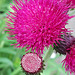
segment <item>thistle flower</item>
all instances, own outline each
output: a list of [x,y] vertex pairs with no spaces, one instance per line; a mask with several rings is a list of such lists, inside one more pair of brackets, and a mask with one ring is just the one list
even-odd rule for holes
[[72,35],[68,33],[69,34],[65,34],[60,37],[64,40],[61,41],[60,39],[58,44],[57,40],[55,45],[54,43],[54,47],[55,51],[61,54],[66,55],[66,52],[70,53],[69,52],[69,50],[66,50],[74,43],[75,39]]
[[17,1],[15,0],[14,3],[16,5],[12,5],[11,3],[11,8],[15,11],[13,12],[8,11],[10,12],[10,15],[7,16],[7,21],[8,19],[7,25],[7,29],[9,30],[7,30],[9,34],[9,38],[13,40],[15,40],[13,39],[17,40],[17,43],[13,45],[15,45],[16,47],[20,47],[22,48],[24,47],[28,50],[26,50],[27,52],[30,48],[32,50],[30,51],[37,53],[41,55],[42,54],[43,54],[44,47],[49,47],[49,45],[53,45],[53,42],[54,44],[56,39],[56,41],[61,40],[60,38],[61,34],[65,33],[63,32],[68,32],[66,28],[65,29],[65,25],[66,25],[68,20],[74,16],[72,16],[70,17],[67,13],[69,7],[65,6],[64,3],[61,2],[57,3],[57,0],[29,0],[31,1],[25,0],[21,0]]
[[75,73],[75,41],[74,43],[71,47],[70,45],[70,48],[67,49],[71,51],[70,52],[66,54],[66,57],[63,61],[63,65],[65,65],[65,67],[66,71],[70,71],[71,74],[72,72]]
[[23,56],[21,61],[21,65],[26,74],[27,75],[40,75],[40,72],[43,71],[43,65],[42,58],[37,55],[38,54],[32,53],[27,53],[27,54]]
[[60,42],[56,44],[58,45],[54,45],[54,48],[56,51],[57,52],[61,54],[67,55],[66,56],[66,57],[62,62],[64,63],[62,64],[66,66],[65,67],[66,71],[70,71],[70,73],[73,72],[75,72],[75,39],[72,35],[68,33],[69,34],[66,34],[62,35],[63,41],[58,41]]
[[68,9],[72,9],[75,8],[75,0],[58,0],[58,4],[60,2],[62,2],[68,6],[70,5],[70,8]]
[[75,0],[67,0],[66,4],[71,5],[71,8],[75,8]]

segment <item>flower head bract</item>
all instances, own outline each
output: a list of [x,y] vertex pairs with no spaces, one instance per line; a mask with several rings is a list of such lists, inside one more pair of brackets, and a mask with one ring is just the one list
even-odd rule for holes
[[70,33],[66,33],[68,34],[61,35],[61,38],[64,40],[61,41],[60,39],[58,43],[57,40],[55,45],[54,43],[54,47],[55,51],[61,54],[66,55],[66,52],[70,53],[69,52],[69,50],[67,50],[70,46],[73,42],[74,44],[75,39]]

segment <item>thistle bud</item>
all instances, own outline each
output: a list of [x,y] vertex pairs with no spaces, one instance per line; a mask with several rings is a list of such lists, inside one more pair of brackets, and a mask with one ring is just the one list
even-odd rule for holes
[[75,43],[74,40],[75,42],[75,38],[70,34],[65,34],[60,37],[64,40],[62,41],[59,40],[59,42],[56,41],[56,44],[54,44],[54,48],[56,51],[57,52],[61,54],[65,55],[67,51],[69,53],[70,50],[67,50],[71,45]]
[[40,75],[40,72],[43,71],[43,62],[41,57],[40,57],[35,53],[28,53],[25,55],[23,55],[21,62],[21,66],[25,72],[26,74],[27,75]]

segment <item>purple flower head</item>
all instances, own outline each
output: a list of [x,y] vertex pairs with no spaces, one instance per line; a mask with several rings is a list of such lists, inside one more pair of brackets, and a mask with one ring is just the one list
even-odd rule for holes
[[56,41],[61,40],[61,34],[64,34],[62,33],[67,32],[67,28],[66,30],[65,25],[66,25],[68,20],[71,18],[72,18],[72,16],[70,17],[67,13],[69,7],[65,6],[64,3],[61,2],[57,3],[57,0],[28,0],[30,1],[26,0],[21,0],[17,1],[15,0],[14,3],[16,5],[11,5],[11,8],[15,11],[13,12],[8,11],[10,12],[10,15],[7,16],[8,20],[7,25],[7,29],[9,30],[7,30],[9,33],[9,38],[13,40],[15,40],[13,39],[17,40],[17,43],[13,45],[15,45],[16,47],[20,47],[22,48],[24,47],[28,50],[26,50],[27,52],[30,48],[32,52],[35,52],[39,54],[43,54],[44,47],[49,47],[49,45],[53,45],[53,42],[54,44],[56,39]]
[[67,52],[66,57],[63,61],[63,65],[65,65],[65,67],[66,71],[70,71],[71,74],[72,72],[75,73],[75,42],[74,45],[70,46],[71,47],[67,49],[70,50],[70,53],[68,53]]
[[68,6],[70,6],[69,9],[71,9],[75,8],[75,0],[56,0],[59,2],[57,3],[62,2]]
[[75,0],[67,0],[66,4],[71,5],[71,8],[75,8]]
[[[21,61],[21,65],[23,69],[26,73],[27,75],[39,75],[40,71],[44,70],[43,69],[43,65],[42,58],[37,55],[38,54],[32,53],[28,53],[22,57]],[[38,73],[39,74],[37,74],[37,73]]]
[[66,66],[65,67],[66,71],[70,71],[70,73],[75,72],[75,37],[73,37],[70,33],[66,33],[68,34],[65,34],[61,36],[63,39],[63,41],[59,41],[59,43],[55,42],[58,44],[56,46],[54,43],[54,48],[56,51],[57,52],[61,54],[67,55],[66,56],[66,57],[62,62],[64,63],[62,64]]

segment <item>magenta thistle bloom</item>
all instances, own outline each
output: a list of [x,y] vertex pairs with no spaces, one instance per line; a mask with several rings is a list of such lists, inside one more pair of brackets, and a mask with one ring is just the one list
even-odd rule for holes
[[69,10],[70,9],[71,9],[75,8],[75,0],[56,0],[59,2],[57,3],[62,2],[68,6],[70,6]]
[[31,74],[36,75],[40,75],[36,73],[40,73],[40,71],[41,71],[43,67],[42,58],[37,55],[38,54],[32,53],[28,53],[22,57],[21,61],[21,65],[23,69],[26,73],[28,75],[33,75]]
[[15,46],[23,48],[24,46],[27,50],[27,52],[30,48],[33,53],[34,51],[39,54],[43,54],[44,47],[49,47],[49,45],[53,45],[53,42],[54,44],[56,39],[56,41],[61,40],[60,37],[62,33],[63,35],[63,32],[67,32],[67,28],[66,30],[65,25],[67,24],[66,22],[71,18],[72,18],[72,16],[70,17],[67,13],[69,7],[65,6],[64,3],[61,2],[57,3],[57,0],[33,0],[27,1],[29,0],[20,1],[22,0],[16,1],[16,0],[14,1],[15,5],[11,5],[11,7],[14,11],[15,12],[11,12],[9,11],[11,15],[8,15],[7,17],[9,22],[7,24],[7,28],[9,32],[10,39],[14,39],[18,41],[16,42],[18,43],[14,44]]
[[62,62],[64,63],[62,64],[66,66],[65,67],[66,71],[70,71],[70,73],[75,72],[75,39],[72,35],[68,33],[69,34],[65,34],[61,36],[63,39],[63,41],[59,41],[59,43],[55,42],[58,44],[53,46],[55,47],[54,48],[56,51],[57,52],[61,54],[67,55],[66,56],[66,57]]
[[66,4],[71,5],[71,8],[75,8],[75,0],[67,0]]
[[67,53],[66,57],[63,61],[63,65],[65,65],[65,67],[66,71],[70,71],[70,73],[74,72],[75,74],[75,44],[73,45],[69,48],[67,49],[70,50],[70,53]]

